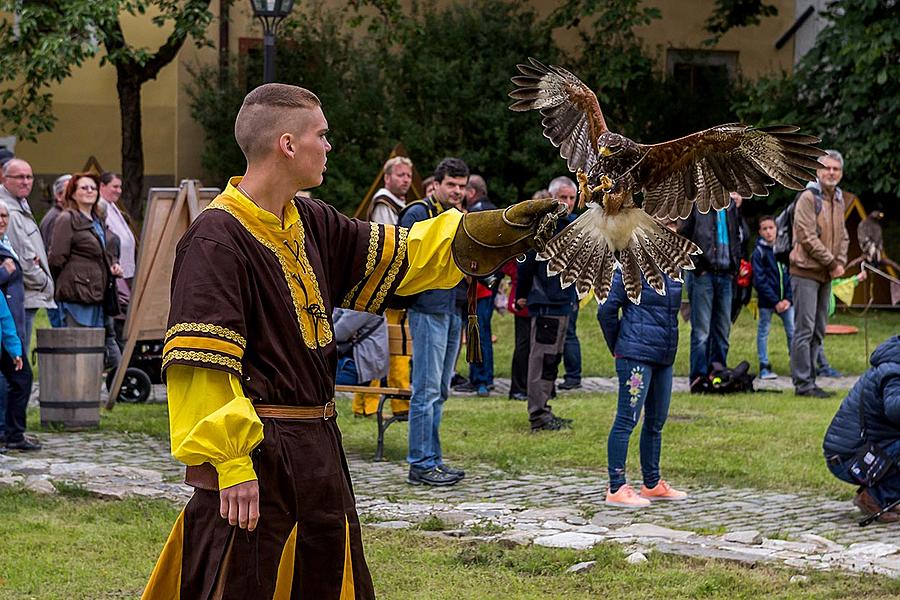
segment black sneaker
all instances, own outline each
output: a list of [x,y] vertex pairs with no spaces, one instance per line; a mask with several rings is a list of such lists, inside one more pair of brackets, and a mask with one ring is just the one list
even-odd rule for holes
[[30,439],[24,436],[23,439],[15,442],[11,442],[7,441],[5,448],[8,450],[31,451],[37,451],[42,449],[42,445],[35,439]]
[[410,467],[406,482],[411,485],[426,485],[439,487],[444,486],[450,486],[459,482],[461,478],[439,470],[435,468],[424,470],[417,469]]
[[543,431],[558,431],[568,428],[559,420],[554,418],[542,424],[536,426],[532,424],[531,431],[533,433]]
[[690,383],[690,394],[705,394],[711,392],[710,388],[709,379],[705,376],[700,376]]
[[459,393],[473,393],[477,392],[478,388],[468,381],[465,382],[453,387],[453,391]]
[[462,469],[453,468],[446,464],[441,464],[435,468],[439,471],[457,477],[462,480],[465,476],[465,471]]
[[468,382],[467,378],[456,373],[451,378],[450,386],[455,387]]
[[565,381],[557,386],[559,390],[574,390],[582,388],[582,383],[579,381]]
[[816,386],[807,390],[799,391],[795,391],[795,396],[802,396],[820,398],[828,398],[834,395],[832,392],[829,392],[817,386]]

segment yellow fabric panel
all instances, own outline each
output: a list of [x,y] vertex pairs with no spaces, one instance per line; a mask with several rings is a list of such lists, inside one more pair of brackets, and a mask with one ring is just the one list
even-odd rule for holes
[[236,344],[221,339],[191,336],[179,336],[170,340],[165,346],[163,352],[164,355],[174,348],[188,348],[202,350],[213,350],[223,352],[239,358],[243,357],[243,349]]
[[402,296],[412,295],[430,289],[448,289],[457,285],[464,275],[457,267],[452,256],[451,244],[463,215],[455,209],[449,209],[437,217],[415,223],[409,231],[407,242],[407,253],[409,268],[395,293]]
[[183,548],[183,534],[184,510],[178,516],[141,597],[141,600],[180,600],[180,585]]
[[[380,398],[380,394],[372,394],[354,393],[352,404],[352,409],[353,413],[362,416],[374,415],[377,411],[377,406]],[[371,387],[380,387],[381,382],[378,380],[373,380],[367,384]]]
[[216,370],[176,365],[172,365],[167,372],[167,385],[172,453],[175,458],[188,465],[198,465],[209,461],[218,471],[220,489],[257,479],[249,454],[263,439],[263,428],[250,400],[244,396],[239,380],[231,374]]
[[345,560],[344,564],[342,588],[339,600],[355,600],[355,589],[353,577],[352,561],[350,542],[349,524],[345,516]]
[[276,587],[273,595],[272,600],[291,600],[292,585],[296,552],[296,541],[298,530],[296,523],[285,543],[282,555],[280,559],[277,574]]

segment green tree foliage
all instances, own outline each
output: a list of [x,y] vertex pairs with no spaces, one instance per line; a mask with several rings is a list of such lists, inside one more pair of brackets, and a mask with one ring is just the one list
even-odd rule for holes
[[761,0],[716,0],[712,15],[708,18],[705,24],[705,30],[712,33],[714,37],[706,41],[707,44],[715,44],[725,33],[734,28],[745,27],[759,24],[762,18],[777,15],[779,11],[775,5],[765,3]]
[[833,3],[823,15],[830,23],[819,35],[813,49],[805,55],[791,76],[784,75],[760,80],[745,101],[737,103],[738,113],[750,123],[789,122],[823,138],[822,146],[840,149],[846,160],[845,187],[870,198],[873,193],[892,205],[900,192],[900,86],[900,30],[897,26],[897,4],[895,0],[863,0],[856,3]]
[[[357,15],[301,5],[285,26],[278,46],[277,79],[313,89],[323,101],[333,147],[325,183],[314,192],[349,213],[357,205],[385,157],[398,140],[405,144],[424,177],[443,156],[458,155],[487,178],[492,199],[501,205],[527,197],[567,170],[557,151],[541,134],[539,114],[514,114],[507,109],[515,65],[530,57],[568,67],[596,90],[610,127],[646,142],[662,141],[735,118],[730,106],[739,89],[727,81],[704,91],[691,89],[674,80],[664,81],[632,30],[659,17],[658,11],[642,7],[638,0],[573,0],[542,20],[521,3],[505,0],[490,0],[439,6],[431,1],[415,4],[404,19],[380,17],[369,23],[369,35],[361,35],[347,26]],[[201,70],[191,91],[193,114],[207,133],[203,164],[211,179],[220,182],[244,169],[244,161],[232,138],[233,120],[244,94],[260,82],[258,54],[236,70],[246,75],[240,83],[235,74],[224,88],[217,88],[215,70]],[[554,33],[579,37],[581,46],[576,56],[565,55],[554,40]],[[583,21],[591,26],[574,28]]]
[[[23,139],[35,140],[38,134],[51,130],[55,124],[50,87],[71,76],[74,69],[95,56],[101,56],[101,65],[110,64],[116,69],[122,131],[122,167],[124,178],[124,200],[132,211],[139,207],[139,196],[143,186],[143,153],[140,98],[142,84],[157,77],[160,70],[172,61],[187,39],[192,38],[199,44],[208,43],[204,34],[211,19],[208,0],[0,0],[0,68],[0,119],[10,132]],[[143,15],[153,10],[152,24],[170,30],[165,42],[157,49],[128,45],[119,21],[122,14]]]

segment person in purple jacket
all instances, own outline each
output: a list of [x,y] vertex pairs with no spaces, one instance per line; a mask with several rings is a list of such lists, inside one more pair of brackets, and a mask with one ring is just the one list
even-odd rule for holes
[[786,336],[789,355],[794,332],[794,311],[792,303],[792,296],[790,274],[787,266],[776,260],[773,249],[777,231],[774,216],[765,215],[759,218],[759,238],[751,257],[753,286],[756,290],[759,310],[759,318],[757,336],[757,345],[761,379],[774,379],[778,376],[772,369],[768,355],[768,337],[773,314],[777,314],[782,320]]
[[[688,493],[672,488],[660,475],[661,433],[667,418],[671,396],[674,361],[678,345],[678,316],[681,303],[682,283],[665,276],[666,294],[660,295],[642,278],[641,304],[635,304],[627,300],[620,270],[616,271],[608,298],[598,309],[597,317],[607,345],[614,357],[619,383],[617,413],[608,437],[608,462],[609,485],[605,504],[627,508],[642,508],[657,500],[683,500]],[[644,421],[640,437],[640,460],[643,480],[640,495],[627,483],[625,468],[629,439],[643,409]]]

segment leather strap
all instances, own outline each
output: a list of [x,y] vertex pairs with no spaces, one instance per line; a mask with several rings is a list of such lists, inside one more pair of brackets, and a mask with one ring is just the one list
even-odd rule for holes
[[273,405],[255,404],[254,408],[258,416],[262,418],[269,418],[291,420],[311,420],[323,418],[326,419],[333,418],[336,414],[334,401],[331,401],[322,406],[303,406]]

